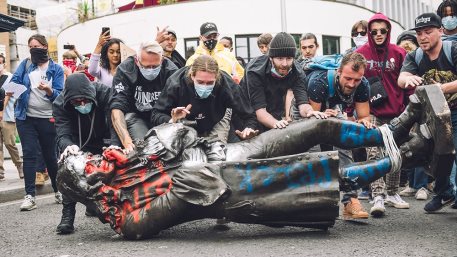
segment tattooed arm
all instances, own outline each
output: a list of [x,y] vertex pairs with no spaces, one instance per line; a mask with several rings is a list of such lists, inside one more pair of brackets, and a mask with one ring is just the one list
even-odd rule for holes
[[127,153],[133,150],[134,149],[134,145],[130,136],[128,132],[124,114],[121,110],[117,109],[112,109],[111,114],[111,116],[112,124],[123,146]]

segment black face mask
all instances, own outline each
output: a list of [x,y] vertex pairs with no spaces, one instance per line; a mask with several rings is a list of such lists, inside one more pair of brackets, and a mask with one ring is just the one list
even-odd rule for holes
[[32,48],[30,49],[31,59],[32,63],[37,64],[46,63],[49,59],[48,55],[48,51],[47,49],[39,48]]
[[203,42],[203,43],[207,49],[209,49],[211,51],[215,48],[218,41],[215,39],[210,39],[208,40]]

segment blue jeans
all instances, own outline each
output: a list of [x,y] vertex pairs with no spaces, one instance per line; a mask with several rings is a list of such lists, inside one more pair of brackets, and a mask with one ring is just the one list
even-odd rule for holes
[[[450,171],[448,175],[438,176],[435,179],[435,185],[434,192],[439,196],[444,198],[448,198],[455,193],[452,185],[450,182]],[[455,148],[457,145],[457,110],[451,110],[451,119],[453,135],[453,140],[454,146]],[[455,161],[457,164],[457,157]],[[457,152],[457,148],[456,147],[456,152]]]
[[422,167],[418,167],[413,169],[408,173],[409,188],[410,187],[415,189],[419,189],[423,187],[426,188],[428,183],[428,176],[425,172],[425,169]]
[[18,132],[21,140],[23,155],[23,165],[25,189],[26,193],[35,197],[35,183],[37,163],[38,146],[41,146],[42,153],[54,191],[57,192],[56,179],[57,171],[56,140],[56,131],[53,122],[46,118],[39,118],[27,117],[26,120],[17,120],[16,123]]
[[40,147],[39,142],[37,139],[38,149],[36,163],[36,171],[44,172],[46,168],[46,166],[43,157],[41,149],[41,145]]

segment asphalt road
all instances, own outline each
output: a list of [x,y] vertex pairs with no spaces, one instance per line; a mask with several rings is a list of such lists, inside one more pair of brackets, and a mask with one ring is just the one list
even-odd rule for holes
[[[84,217],[84,206],[78,205],[76,224],[77,231],[73,234],[64,236],[55,234],[55,229],[60,220],[61,205],[54,204],[51,194],[38,198],[38,208],[30,212],[19,212],[20,201],[0,204],[0,257],[13,256],[47,256],[51,257],[84,256],[165,256],[169,257],[188,256],[352,256],[457,256],[456,238],[457,234],[457,210],[447,208],[438,214],[426,214],[422,210],[424,203],[406,197],[412,208],[408,210],[398,210],[388,206],[386,217],[378,219],[370,218],[360,222],[337,220],[335,226],[327,231],[289,227],[281,228],[272,228],[260,225],[230,224],[227,231],[214,230],[214,220],[196,221],[180,225],[164,231],[155,238],[141,241],[128,241],[117,235],[107,224],[103,224],[96,218]],[[369,209],[369,205],[365,200],[364,207]]]

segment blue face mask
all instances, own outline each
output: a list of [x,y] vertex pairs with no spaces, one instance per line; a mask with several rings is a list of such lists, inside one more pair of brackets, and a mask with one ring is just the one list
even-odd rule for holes
[[457,28],[457,17],[455,16],[449,16],[442,18],[442,22],[443,26],[446,30],[455,30],[453,29]]
[[84,105],[75,106],[75,109],[81,113],[82,114],[86,114],[91,113],[89,112],[93,109],[92,108],[93,103],[89,102],[91,103],[87,103]]
[[194,82],[194,84],[195,90],[197,94],[200,98],[204,99],[208,98],[211,93],[212,93],[214,87],[214,83],[213,85],[202,85]]
[[282,75],[276,71],[277,70],[273,67],[272,66],[271,71],[273,75],[274,76],[278,78],[283,78],[288,75],[286,74],[287,75]]
[[143,76],[148,80],[153,80],[159,75],[161,68],[160,64],[158,67],[154,68],[148,68],[148,69],[140,67],[140,71]]

